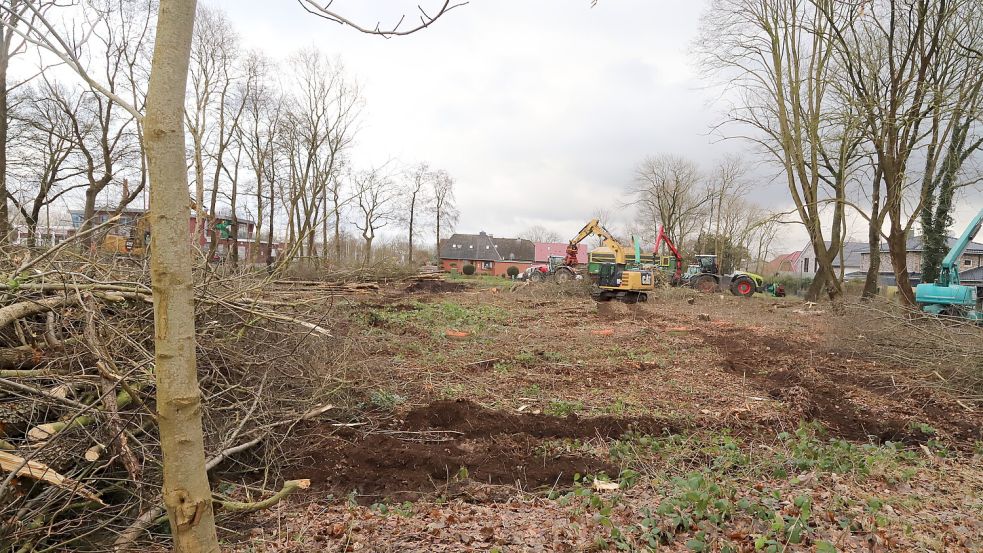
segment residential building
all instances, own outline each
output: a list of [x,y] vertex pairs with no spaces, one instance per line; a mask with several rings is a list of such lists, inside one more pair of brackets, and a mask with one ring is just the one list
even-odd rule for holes
[[800,276],[801,272],[801,267],[799,259],[803,252],[799,251],[780,255],[766,263],[762,271],[762,276],[768,277],[781,276]]
[[[35,230],[34,241],[34,246],[40,248],[54,246],[68,239],[76,232],[76,228],[72,226],[52,225],[38,225]],[[23,225],[18,225],[16,229],[16,236],[14,240],[15,245],[27,246],[29,241],[30,234],[27,226]]]
[[[846,279],[857,278],[863,278],[865,271],[862,261],[862,255],[870,250],[867,242],[854,242],[848,241],[843,244],[841,252],[837,254],[833,261],[833,267],[837,274],[843,274]],[[796,275],[804,278],[811,277],[818,272],[815,253],[811,243],[807,243],[799,254]],[[827,241],[825,246],[830,247],[831,242]]]
[[[569,244],[568,242],[535,242],[535,262],[543,264],[548,263],[549,257],[554,256],[565,257],[567,248]],[[588,258],[589,248],[587,244],[582,243],[578,245],[578,251],[577,260],[578,264],[587,264]]]
[[[924,248],[922,236],[912,236],[907,239],[906,248],[907,268],[914,285],[921,281],[921,267]],[[971,277],[980,272],[975,270],[983,266],[983,244],[971,241],[959,260],[960,279],[967,275]],[[889,249],[886,243],[882,243],[880,249],[880,258],[879,279],[882,284],[895,285],[895,278],[893,264],[890,257]],[[866,272],[870,265],[870,253],[866,249],[861,256],[861,271]],[[947,237],[946,249],[954,247],[957,239],[953,237]]]
[[533,265],[535,258],[535,243],[524,239],[496,238],[482,231],[478,234],[468,234],[456,233],[449,238],[442,240],[439,249],[440,266],[443,271],[461,272],[464,266],[469,264],[475,266],[475,274],[483,274],[501,276],[507,276],[508,268],[514,266],[520,272]]

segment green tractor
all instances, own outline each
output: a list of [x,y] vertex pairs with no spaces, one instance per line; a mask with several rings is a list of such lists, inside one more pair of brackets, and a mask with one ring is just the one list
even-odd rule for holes
[[720,274],[716,255],[696,255],[696,264],[690,265],[684,276],[685,282],[693,289],[706,293],[712,293],[725,290],[729,290],[734,296],[751,297],[757,292],[763,292],[765,284],[763,276],[743,271],[736,271],[730,274]]

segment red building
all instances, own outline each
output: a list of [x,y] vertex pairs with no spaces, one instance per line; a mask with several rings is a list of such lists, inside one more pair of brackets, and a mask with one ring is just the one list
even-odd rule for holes
[[506,238],[496,238],[483,232],[477,234],[455,234],[441,242],[439,250],[440,266],[442,270],[460,273],[465,265],[474,265],[476,274],[507,276],[508,267],[515,267],[520,273],[535,263],[535,244],[529,240]]

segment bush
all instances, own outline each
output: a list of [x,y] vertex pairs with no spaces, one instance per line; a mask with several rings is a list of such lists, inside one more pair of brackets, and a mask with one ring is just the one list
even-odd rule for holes
[[506,272],[509,277],[514,278],[518,275],[520,271],[519,270],[516,266],[509,266]]
[[470,264],[468,264],[463,267],[462,271],[464,275],[468,275],[469,276],[474,274],[476,269],[474,265]]

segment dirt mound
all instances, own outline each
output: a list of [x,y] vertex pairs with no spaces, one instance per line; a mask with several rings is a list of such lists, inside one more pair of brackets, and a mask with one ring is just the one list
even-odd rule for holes
[[366,434],[348,430],[339,431],[328,425],[311,425],[297,437],[305,442],[303,459],[290,471],[290,478],[310,478],[315,491],[328,491],[340,497],[355,490],[361,503],[412,500],[426,494],[455,495],[475,484],[515,486],[527,490],[547,487],[571,485],[575,474],[618,474],[618,467],[602,459],[586,455],[550,452],[543,440],[565,438],[617,437],[629,430],[651,433],[663,433],[672,427],[657,419],[600,417],[582,419],[575,416],[562,418],[531,414],[514,414],[486,409],[469,401],[440,401],[413,410],[401,421],[395,421],[389,428]]
[[539,438],[565,438],[618,437],[630,430],[651,434],[662,434],[666,432],[680,432],[671,422],[648,417],[624,418],[604,417],[581,418],[574,414],[562,418],[541,414],[517,414],[487,409],[467,400],[442,400],[410,411],[405,418],[405,428],[419,431],[436,429],[460,432],[467,438],[485,437],[497,434],[509,434],[522,433]]
[[618,474],[618,467],[597,458],[573,455],[544,456],[539,449],[541,441],[524,435],[504,435],[488,441],[456,440],[444,442],[416,442],[380,434],[370,434],[347,439],[337,436],[325,437],[312,445],[304,466],[294,468],[294,477],[310,478],[314,490],[329,491],[340,497],[356,490],[359,503],[414,500],[426,494],[458,495],[472,483],[515,486],[528,490],[544,487],[572,485],[575,474]]
[[461,283],[454,283],[441,280],[420,280],[412,283],[403,290],[407,293],[446,293],[463,291],[467,287]]

